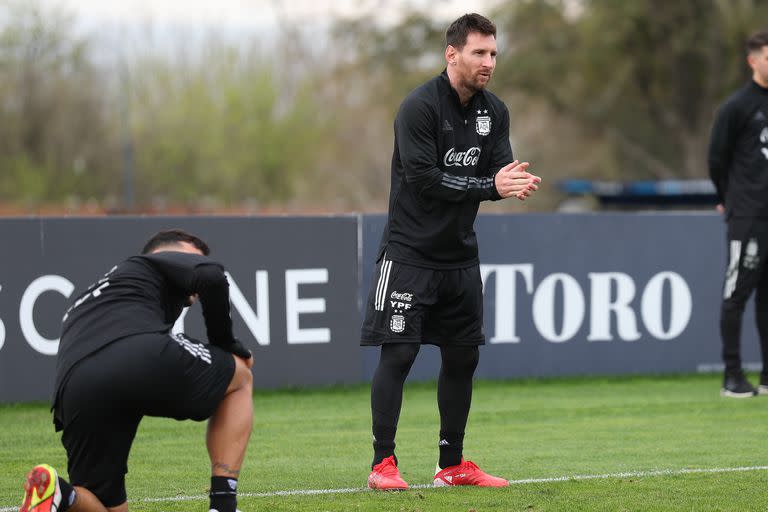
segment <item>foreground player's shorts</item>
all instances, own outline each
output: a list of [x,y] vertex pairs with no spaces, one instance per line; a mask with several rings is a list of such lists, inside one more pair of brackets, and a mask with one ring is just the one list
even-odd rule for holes
[[63,427],[62,441],[68,455],[68,471],[72,484],[88,488],[109,508],[127,501],[124,481],[130,448],[142,416],[156,416],[201,421],[211,416],[221,401],[234,374],[235,366],[233,356],[217,347],[204,344],[183,335],[153,334],[130,336],[114,342],[81,361],[73,368],[59,393],[54,414]]

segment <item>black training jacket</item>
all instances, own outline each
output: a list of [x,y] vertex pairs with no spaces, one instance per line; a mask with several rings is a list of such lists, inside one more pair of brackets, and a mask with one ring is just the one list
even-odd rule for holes
[[494,182],[495,172],[514,160],[509,140],[509,114],[505,105],[493,94],[484,90],[475,94],[466,107],[462,106],[445,71],[408,94],[401,105],[394,124],[395,141],[391,170],[391,184],[388,219],[382,238],[378,259],[386,252],[387,259],[417,266],[438,269],[464,268],[479,263],[476,237],[473,226],[481,200],[500,200]]
[[57,359],[56,390],[60,387],[70,370],[77,362],[115,341],[132,335],[148,333],[169,333],[191,295],[197,294],[201,304],[209,343],[225,347],[234,343],[230,313],[229,286],[223,267],[205,256],[175,251],[165,251],[152,254],[131,257],[116,266],[76,298],[65,314]]
[[719,110],[713,126],[709,148],[709,172],[720,200],[725,205],[727,218],[736,217],[768,217],[768,90],[751,81],[730,96]]

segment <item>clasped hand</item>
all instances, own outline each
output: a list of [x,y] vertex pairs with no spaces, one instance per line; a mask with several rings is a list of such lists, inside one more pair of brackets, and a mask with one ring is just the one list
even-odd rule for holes
[[541,181],[541,178],[528,172],[529,162],[520,162],[517,159],[499,170],[495,177],[495,184],[498,194],[504,199],[515,196],[520,200],[525,200],[538,190],[538,185]]

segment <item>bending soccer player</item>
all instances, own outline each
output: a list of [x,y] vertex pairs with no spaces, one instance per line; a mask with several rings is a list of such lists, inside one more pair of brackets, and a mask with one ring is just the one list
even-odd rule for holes
[[374,456],[368,486],[375,489],[404,489],[409,486],[400,476],[395,455],[395,437],[402,401],[404,382],[423,343],[440,346],[441,360],[437,398],[440,415],[439,459],[433,485],[506,486],[508,481],[485,473],[472,462],[463,460],[463,440],[471,402],[473,377],[479,358],[479,345],[484,345],[482,292],[477,243],[473,225],[481,201],[510,198],[527,199],[538,189],[539,178],[527,172],[529,163],[514,161],[509,139],[509,113],[503,102],[485,89],[497,64],[496,26],[479,14],[466,14],[452,23],[446,32],[446,70],[410,93],[401,105],[395,121],[395,144],[392,162],[389,213],[377,259],[377,268],[369,295],[360,344],[381,346],[380,360],[372,382],[371,401]]
[[[129,452],[141,419],[147,415],[199,421],[209,418],[206,441],[211,463],[210,511],[235,512],[237,507],[237,481],[252,428],[252,354],[233,336],[227,279],[222,266],[207,257],[210,249],[201,239],[177,229],[157,233],[146,244],[141,255],[127,258],[77,297],[64,316],[58,356],[53,411],[56,431],[63,430],[62,441],[67,453],[69,482],[60,477],[52,466],[40,464],[28,473],[21,512],[122,512],[128,510],[125,480]],[[201,303],[209,344],[203,344],[182,334],[172,334],[171,329],[185,307],[197,300]]]

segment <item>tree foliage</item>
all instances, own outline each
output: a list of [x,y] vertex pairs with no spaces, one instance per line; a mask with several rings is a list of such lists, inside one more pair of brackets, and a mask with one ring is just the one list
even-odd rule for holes
[[293,197],[295,183],[312,162],[314,149],[319,142],[325,121],[317,115],[311,84],[305,80],[297,86],[293,97],[286,102],[271,63],[256,54],[233,49],[215,40],[205,44],[205,53],[172,60],[154,57],[137,61],[131,74],[131,116],[137,154],[138,191],[142,197],[162,197],[191,204],[200,198],[210,198],[223,205],[250,200],[264,203],[283,202]]
[[[45,203],[77,203],[93,198],[109,210],[144,209],[176,203],[200,211],[241,206],[272,206],[294,198],[327,138],[328,118],[318,106],[318,98],[308,71],[287,73],[278,60],[287,47],[294,52],[301,42],[273,43],[279,50],[266,57],[257,39],[235,44],[213,34],[191,45],[183,37],[172,42],[148,39],[135,48],[99,49],[94,38],[76,33],[74,18],[61,11],[43,10],[38,4],[22,1],[8,6],[0,20],[0,142],[0,200],[33,206]],[[120,204],[123,196],[136,198],[133,204]]]
[[497,12],[502,32],[510,35],[510,50],[499,63],[501,71],[497,81],[503,88],[523,91],[526,95],[545,100],[557,114],[570,117],[610,146],[617,172],[609,169],[595,169],[600,174],[631,178],[702,177],[706,175],[706,145],[714,109],[724,96],[747,78],[743,43],[750,32],[760,28],[755,22],[766,19],[768,8],[764,2],[742,1],[698,0],[617,2],[612,0],[583,0],[574,12],[574,1],[523,0]]
[[[116,207],[125,193],[124,174],[132,174],[136,209],[145,209],[160,200],[208,210],[246,204],[316,211],[385,210],[393,139],[392,122],[399,104],[411,89],[443,69],[444,31],[449,20],[418,11],[406,12],[396,24],[378,24],[376,14],[337,22],[330,33],[305,35],[301,27],[285,26],[266,43],[260,35],[233,43],[213,33],[192,45],[179,33],[170,44],[147,41],[139,47],[104,50],[98,37],[77,32],[75,18],[60,10],[42,9],[35,1],[7,0],[0,4],[0,201],[34,205],[46,202],[65,204],[92,199],[108,207]],[[706,144],[715,108],[748,77],[742,45],[748,34],[760,28],[768,16],[768,4],[760,0],[506,0],[487,14],[498,24],[500,56],[491,89],[510,106],[513,151],[545,179],[542,190],[531,203],[499,202],[495,208],[553,209],[557,203],[556,180],[568,177],[616,179],[706,177]]]
[[102,196],[111,191],[108,175],[110,163],[103,149],[109,146],[108,107],[104,104],[96,69],[91,62],[89,42],[73,33],[71,18],[61,11],[44,12],[24,2],[6,2],[0,7],[3,24],[0,28],[0,107],[2,111],[0,128],[0,199],[33,202],[63,200],[76,194]]

